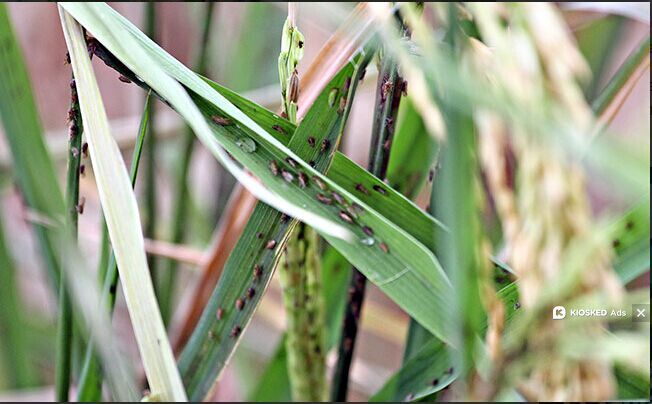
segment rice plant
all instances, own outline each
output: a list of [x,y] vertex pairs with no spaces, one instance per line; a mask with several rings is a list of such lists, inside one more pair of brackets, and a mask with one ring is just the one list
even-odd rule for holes
[[[0,219],[0,399],[10,401],[562,401],[649,400],[649,119],[649,95],[639,91],[649,75],[649,5],[638,3],[336,3],[130,3],[41,3],[43,29],[24,39],[35,9],[17,4],[0,4],[0,119],[2,123]],[[52,35],[46,35],[49,25],[60,38],[60,75],[41,76],[33,70]],[[59,127],[52,131],[41,97],[50,90],[66,95]],[[115,108],[130,109],[131,125],[116,117]]]

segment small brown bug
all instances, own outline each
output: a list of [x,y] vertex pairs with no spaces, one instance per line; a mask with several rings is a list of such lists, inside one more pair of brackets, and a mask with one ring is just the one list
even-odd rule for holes
[[85,165],[83,164],[81,164],[79,168],[79,172],[82,177],[86,176],[85,175]]
[[310,135],[307,139],[307,142],[309,146],[314,148],[316,144],[316,140],[315,137],[311,136]]
[[392,142],[392,138],[390,137],[388,137],[385,142],[384,141],[383,147],[385,151],[389,151],[391,148]]
[[321,152],[326,152],[330,147],[330,140],[324,138],[321,144],[321,149],[320,147]]
[[256,237],[259,239],[261,239],[265,236],[264,235],[262,232],[258,232],[260,233],[257,233]]
[[213,115],[212,117],[211,115],[211,120],[216,124],[220,126],[226,126],[231,124],[232,122],[231,120],[225,117],[222,117],[217,115]]
[[123,75],[120,75],[118,78],[121,82],[126,83],[131,83],[132,81],[130,79]]
[[237,298],[235,302],[235,306],[237,310],[242,310],[244,307],[244,300],[241,299],[241,298]]
[[311,166],[309,167],[315,168],[316,164],[314,160],[312,160],[307,163]]
[[340,98],[340,101],[338,109],[338,113],[341,114],[345,111],[347,103],[347,97],[344,96]]
[[356,210],[353,206],[355,205],[351,205],[346,207],[346,210],[352,218],[356,219],[358,215],[357,208]]
[[383,242],[379,243],[379,247],[385,254],[389,253],[389,248],[387,244]]
[[454,370],[453,366],[452,368],[451,366],[446,372],[446,374],[450,374],[449,375],[453,374]]
[[79,151],[76,147],[72,147],[71,149],[71,153],[74,158],[75,158],[79,155]]
[[78,134],[78,126],[73,122],[69,129],[69,139],[74,139]]
[[276,241],[272,239],[273,240],[270,240],[266,243],[265,248],[270,250],[275,248],[276,244]]
[[294,178],[293,174],[288,171],[284,170],[281,170],[281,174],[285,181],[291,183],[294,179]]
[[285,135],[287,134],[286,132],[280,125],[276,124],[272,126],[272,129],[275,130],[275,131]]
[[217,320],[221,320],[223,318],[224,314],[224,309],[222,308],[218,308],[217,313],[216,311],[216,316]]
[[353,223],[353,219],[345,212],[344,211],[340,211],[339,213],[339,217],[344,221],[350,224]]
[[253,276],[254,280],[258,280],[261,276],[263,271],[263,269],[261,265],[255,265],[253,271]]
[[279,172],[279,169],[278,164],[275,160],[271,160],[269,164],[269,168],[271,172],[274,176],[278,176]]
[[381,102],[385,102],[389,93],[391,92],[393,87],[393,83],[390,81],[388,76],[383,77],[383,83],[381,87]]
[[255,293],[255,289],[253,287],[249,287],[247,291],[247,297],[250,299],[254,297]]
[[82,213],[83,215],[85,203],[85,196],[84,198],[83,196],[79,198],[79,202],[76,206],[76,210],[80,216]]
[[318,176],[313,176],[312,178],[313,180],[321,190],[326,190],[327,188],[327,186],[325,182],[321,180]]
[[394,131],[394,119],[391,117],[387,117],[385,120],[385,124],[389,133],[393,133]]
[[86,142],[84,142],[82,146],[82,154],[85,156],[83,157],[88,157],[88,143]]
[[298,181],[301,188],[306,188],[308,184],[308,178],[306,174],[302,172],[298,174]]
[[317,194],[316,199],[320,202],[327,205],[331,205],[333,201],[332,200],[332,199],[322,194]]
[[241,327],[239,326],[234,326],[232,330],[231,331],[230,336],[234,338],[239,336],[241,332]]
[[348,210],[355,215],[362,214],[364,211],[362,207],[356,203],[352,203],[352,205],[346,209]]
[[337,203],[342,205],[346,203],[346,200],[338,193],[334,191],[331,194],[336,201],[337,201]]
[[373,188],[376,191],[383,195],[386,195],[387,193],[387,191],[382,187],[378,185],[374,185]]
[[368,190],[363,184],[359,183],[355,185],[355,189],[365,194],[369,194],[369,192]]
[[371,236],[375,235],[374,234],[373,230],[369,227],[367,226],[363,226],[362,229],[365,234],[371,237]]
[[288,88],[288,97],[290,101],[295,103],[298,101],[299,89],[299,79],[297,70],[295,69],[292,73],[290,77],[290,82]]
[[520,302],[515,302],[514,305],[514,310],[518,310],[521,306]]
[[297,167],[297,162],[293,158],[289,157],[284,160],[292,167],[295,168]]
[[343,91],[345,92],[349,90],[351,82],[351,77],[347,77],[343,85]]
[[434,386],[435,386],[439,384],[439,379],[435,378],[436,379],[433,379],[431,383],[433,387]]
[[289,221],[290,217],[290,216],[284,213],[281,216],[280,221],[283,223],[287,223]]

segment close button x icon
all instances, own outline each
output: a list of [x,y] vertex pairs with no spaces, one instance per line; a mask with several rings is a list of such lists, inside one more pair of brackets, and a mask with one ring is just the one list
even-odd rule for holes
[[632,309],[633,316],[632,321],[637,322],[649,322],[650,320],[649,314],[650,310],[650,304],[633,304]]

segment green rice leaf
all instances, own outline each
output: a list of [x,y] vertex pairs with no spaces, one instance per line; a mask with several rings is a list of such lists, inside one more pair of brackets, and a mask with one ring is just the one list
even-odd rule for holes
[[115,140],[111,137],[108,121],[86,48],[86,43],[80,26],[65,11],[61,10],[61,21],[76,81],[81,111],[103,211],[120,274],[123,289],[146,374],[153,394],[163,400],[186,401],[186,396],[158,308],[146,259],[138,209],[128,173]]

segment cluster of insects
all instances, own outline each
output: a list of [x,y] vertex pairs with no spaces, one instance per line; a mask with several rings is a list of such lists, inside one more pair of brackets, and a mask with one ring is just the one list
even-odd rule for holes
[[[238,298],[235,301],[234,306],[237,311],[241,311],[244,309],[247,299],[252,300],[256,293],[256,290],[253,284],[246,291],[244,297]],[[263,266],[256,264],[253,269],[253,281],[257,282],[263,274]],[[235,338],[239,336],[242,330],[240,326],[236,325],[231,329],[230,337]],[[216,316],[217,320],[222,320],[225,314],[225,309],[221,307],[217,309]],[[209,331],[209,336],[212,340],[216,337],[214,331]],[[266,244],[270,245],[272,241],[274,246],[276,244],[275,240],[271,240]],[[262,238],[262,233],[258,233],[258,238]]]
[[[73,78],[70,83],[71,99],[70,106],[67,113],[67,118],[70,123],[69,132],[69,140],[71,145],[75,143],[79,136],[81,136],[79,122],[81,122],[81,115],[79,109],[78,99],[75,79]],[[84,158],[88,158],[88,145],[85,141],[82,145],[81,150],[79,150],[78,146],[70,146],[70,152],[74,160],[80,157],[80,152]],[[80,215],[84,213],[85,197],[81,196],[75,208],[76,212]],[[81,177],[85,177],[85,164],[79,164],[78,173]]]
[[[372,242],[366,242],[367,245],[375,244],[374,237],[375,233],[372,228],[360,222],[359,217],[364,213],[364,209],[356,203],[348,200],[336,191],[330,190],[327,184],[318,176],[308,176],[301,168],[297,161],[289,157],[282,161],[270,160],[268,167],[273,176],[280,177],[288,183],[298,185],[303,189],[314,186],[317,191],[315,198],[322,204],[337,208],[337,214],[340,220],[348,224],[359,225],[361,232]],[[330,139],[323,139],[320,143],[315,136],[309,136],[306,141],[310,148],[317,148],[320,153],[328,153],[331,149],[331,143]],[[256,290],[253,285],[246,290],[245,296],[235,299],[234,308],[239,311],[244,309],[247,299],[251,299],[256,295]],[[257,282],[263,274],[263,266],[257,263],[253,268],[253,283]],[[216,125],[225,126],[233,123],[227,118],[212,115],[211,119]],[[274,238],[266,240],[263,245],[265,250],[275,250],[278,246],[278,242]],[[372,193],[364,184],[358,183],[355,187],[356,191],[366,195]],[[231,329],[230,337],[235,338],[241,334],[242,330],[240,326],[236,325]],[[335,105],[335,101],[338,94],[338,89],[333,89],[330,94],[329,103],[331,107]],[[341,97],[337,112],[342,114],[347,102],[346,97]],[[381,195],[387,195],[386,189],[379,185],[373,185],[372,189]],[[217,310],[216,317],[220,321],[225,315],[225,309],[221,307]],[[381,241],[377,246],[385,253],[389,253],[389,246]],[[288,223],[290,216],[283,214],[280,219],[281,223]],[[283,134],[287,133],[278,125],[274,125],[272,129]],[[255,236],[259,239],[264,239],[265,235],[261,231]],[[344,86],[345,91],[351,85],[348,78]],[[315,167],[314,161],[310,161],[309,165]],[[209,336],[214,337],[214,332],[210,331]]]
[[[359,225],[362,232],[367,238],[365,244],[370,245],[375,244],[374,236],[374,232],[372,228],[360,222],[359,217],[364,213],[364,209],[355,202],[350,202],[335,190],[330,190],[328,186],[320,177],[315,175],[309,178],[307,174],[301,170],[299,164],[293,159],[289,157],[282,162],[275,160],[271,160],[268,167],[272,175],[281,177],[287,182],[293,184],[296,182],[301,188],[307,188],[314,184],[315,188],[317,192],[315,196],[316,200],[322,204],[337,208],[337,214],[340,220],[352,225]],[[364,185],[360,183],[355,185],[355,189],[362,194],[369,195],[371,191]],[[330,148],[330,143],[327,138],[323,140],[320,146],[320,152],[327,152]],[[383,187],[377,184],[372,187],[373,190],[381,195],[387,195],[387,190]],[[385,253],[389,253],[389,248],[386,243],[381,242],[377,245]],[[315,138],[311,136],[307,140],[309,147],[316,147],[317,143]],[[269,249],[274,249],[276,245],[275,240],[270,240],[265,247]]]
[[[234,306],[237,311],[243,310],[246,304],[247,300],[250,300],[254,298],[256,294],[255,284],[261,279],[264,270],[262,264],[257,264],[253,266],[252,275],[252,279],[253,281],[251,286],[247,288],[244,296],[236,299],[234,303]],[[264,242],[264,248],[267,250],[274,250],[277,246],[277,241],[272,238]],[[236,338],[241,334],[242,330],[241,326],[235,325],[230,332],[230,337]],[[217,320],[223,320],[225,313],[225,309],[221,307],[217,309],[216,316]],[[284,214],[281,217],[281,223],[286,223],[289,221],[290,217]],[[265,238],[264,232],[260,232],[255,235],[257,239],[261,240]],[[214,331],[209,331],[209,336],[212,340],[216,337]]]

